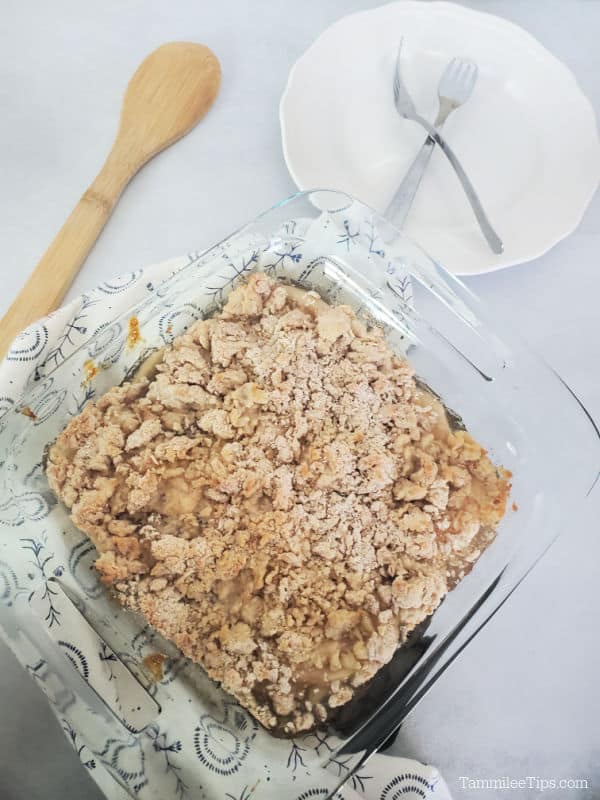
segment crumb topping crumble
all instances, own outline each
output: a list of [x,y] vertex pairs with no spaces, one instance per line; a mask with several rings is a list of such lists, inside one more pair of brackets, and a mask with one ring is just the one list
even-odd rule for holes
[[494,528],[505,512],[509,473],[495,466],[468,433],[450,428],[442,405],[428,392],[417,386],[409,363],[393,354],[378,327],[367,329],[348,306],[328,306],[320,297],[256,273],[231,292],[227,304],[216,317],[197,322],[166,349],[153,377],[115,387],[73,419],[49,449],[46,471],[51,488],[70,511],[71,520],[90,537],[100,552],[95,566],[123,604],[137,611],[232,694],[266,727],[293,735],[322,723],[389,660],[410,631],[436,609],[445,594],[465,575],[494,536]]

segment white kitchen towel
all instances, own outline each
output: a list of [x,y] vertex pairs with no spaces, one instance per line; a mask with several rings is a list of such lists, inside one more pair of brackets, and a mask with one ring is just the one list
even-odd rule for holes
[[411,759],[380,754],[375,754],[357,774],[350,779],[350,784],[355,790],[351,793],[345,791],[343,800],[452,800],[448,788],[440,774],[436,768]]

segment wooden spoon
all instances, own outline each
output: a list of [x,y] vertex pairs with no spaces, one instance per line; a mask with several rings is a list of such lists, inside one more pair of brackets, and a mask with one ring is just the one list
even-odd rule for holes
[[212,104],[219,90],[221,74],[219,61],[209,48],[203,45],[183,42],[172,42],[159,47],[145,59],[130,80],[123,99],[119,129],[113,146],[99,174],[81,198],[0,323],[0,357],[4,356],[15,336],[32,322],[57,308],[107,221],[119,197],[130,180],[146,162],[190,131],[203,117]]

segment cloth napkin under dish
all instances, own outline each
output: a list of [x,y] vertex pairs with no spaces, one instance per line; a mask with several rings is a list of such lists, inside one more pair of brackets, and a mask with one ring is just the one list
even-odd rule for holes
[[[76,349],[105,324],[107,318],[123,312],[145,297],[149,291],[155,291],[163,280],[189,264],[189,256],[139,270],[112,280],[76,299],[33,326],[18,337],[5,360],[0,366],[0,381],[4,394],[0,399],[0,426],[5,425],[8,413],[19,404],[23,392],[32,379],[32,374],[50,353],[58,353],[62,359]],[[335,797],[346,800],[450,800],[450,792],[436,768],[408,759],[376,754],[350,778],[342,793]],[[329,790],[322,784],[332,785],[331,773],[324,780],[325,770],[320,775],[301,769],[293,772],[289,769],[273,767],[271,788],[275,784],[286,788],[286,796],[291,800],[318,800],[327,796]],[[110,800],[122,800],[131,795],[116,782],[104,763],[79,742],[85,737],[85,731],[76,731],[60,721],[91,776]],[[18,593],[26,592],[26,575],[19,573],[18,562],[9,560],[10,570],[7,586],[13,581]],[[226,797],[232,800],[247,800],[254,796],[249,783],[230,792],[229,785],[224,789]],[[161,781],[161,797],[167,800],[184,796],[195,800],[196,794],[177,795],[166,782],[163,793]],[[328,769],[336,777],[343,777],[343,763],[335,773],[335,762]],[[212,800],[218,796],[208,789],[201,797]],[[20,657],[14,642],[7,637],[7,642]],[[3,548],[10,547],[10,540],[4,539]],[[6,604],[10,606],[12,599],[9,591]],[[407,280],[407,294],[410,301],[410,284]],[[141,791],[139,797],[153,796]],[[2,574],[0,559],[0,579]]]

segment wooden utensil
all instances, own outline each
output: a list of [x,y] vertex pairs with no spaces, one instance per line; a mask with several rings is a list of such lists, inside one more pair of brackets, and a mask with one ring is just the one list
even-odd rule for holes
[[119,197],[130,180],[146,162],[190,131],[203,117],[212,104],[219,90],[221,74],[219,61],[209,48],[203,45],[183,42],[172,42],[159,47],[144,60],[129,82],[123,100],[119,129],[113,146],[99,174],[81,198],[0,323],[0,357],[4,356],[15,336],[30,323],[57,308],[108,219]]

